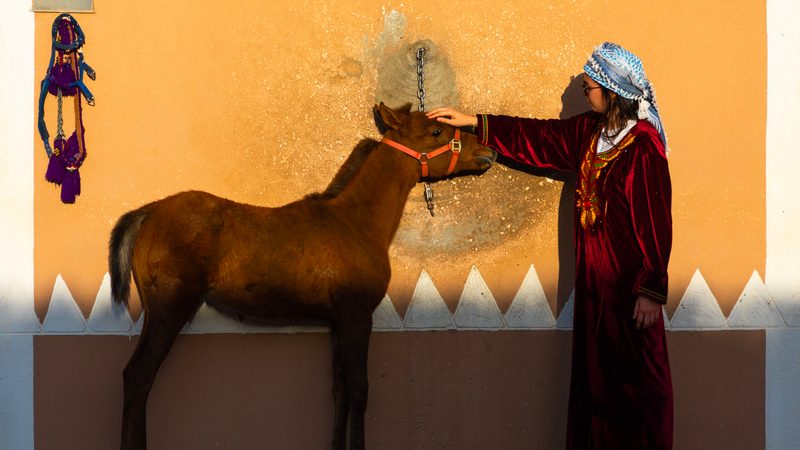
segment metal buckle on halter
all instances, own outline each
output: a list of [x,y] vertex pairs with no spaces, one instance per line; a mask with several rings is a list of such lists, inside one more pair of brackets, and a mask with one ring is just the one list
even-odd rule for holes
[[461,142],[462,141],[454,139],[450,141],[450,148],[452,152],[457,154],[460,153],[462,146]]
[[428,154],[426,153],[420,153],[418,159],[421,164],[427,163],[429,161]]

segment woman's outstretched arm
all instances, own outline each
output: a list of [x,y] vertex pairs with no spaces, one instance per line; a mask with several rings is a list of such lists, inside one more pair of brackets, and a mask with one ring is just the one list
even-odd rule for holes
[[478,122],[477,116],[463,113],[449,107],[440,107],[442,108],[437,108],[427,113],[428,117],[450,125],[458,127],[467,126],[477,126]]

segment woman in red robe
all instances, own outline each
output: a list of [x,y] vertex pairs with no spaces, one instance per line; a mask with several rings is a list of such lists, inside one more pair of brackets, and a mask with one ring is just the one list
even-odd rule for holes
[[637,57],[616,44],[605,43],[596,49],[586,64],[583,89],[592,111],[564,120],[545,120],[483,114],[468,115],[449,108],[434,109],[428,116],[456,126],[475,126],[481,142],[514,161],[535,167],[578,172],[575,220],[576,266],[572,363],[566,449],[571,450],[661,450],[673,448],[673,393],[661,304],[666,304],[668,283],[667,268],[672,239],[671,184],[667,161],[666,138],[650,84]]

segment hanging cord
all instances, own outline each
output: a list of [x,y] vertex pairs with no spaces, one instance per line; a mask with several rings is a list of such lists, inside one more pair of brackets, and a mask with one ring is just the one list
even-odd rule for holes
[[[417,97],[419,100],[419,105],[418,109],[421,113],[425,111],[425,96],[426,94],[424,86],[424,69],[426,48],[422,46],[417,49],[416,55],[417,63],[417,72],[418,84]],[[428,181],[424,181],[424,198],[429,212],[432,217],[434,216],[434,197],[431,185]]]

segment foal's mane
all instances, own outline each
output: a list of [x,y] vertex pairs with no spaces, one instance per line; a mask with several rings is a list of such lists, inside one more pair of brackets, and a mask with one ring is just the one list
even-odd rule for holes
[[319,193],[313,193],[306,196],[307,199],[319,199],[323,200],[335,198],[348,184],[358,172],[364,162],[372,152],[378,146],[379,142],[369,138],[365,138],[360,141],[340,168],[332,180],[324,191]]

